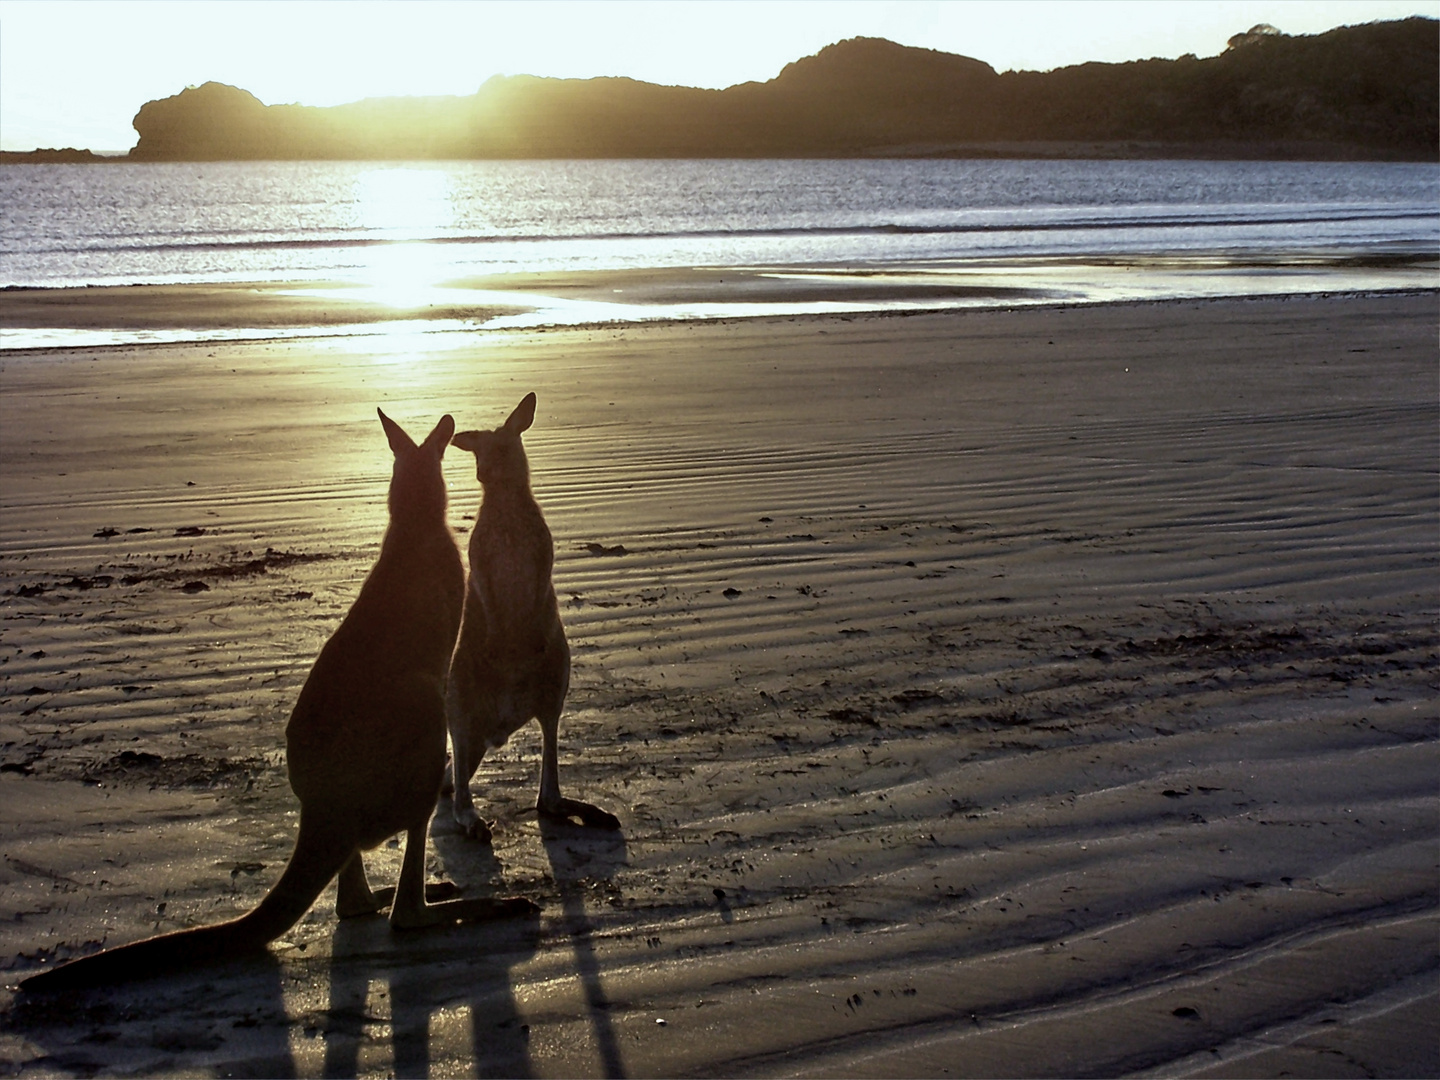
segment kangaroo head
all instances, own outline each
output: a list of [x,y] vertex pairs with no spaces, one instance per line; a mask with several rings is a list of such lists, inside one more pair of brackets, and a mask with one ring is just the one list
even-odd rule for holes
[[528,485],[528,463],[520,436],[533,424],[536,407],[536,395],[531,391],[515,408],[502,426],[492,431],[466,431],[454,435],[452,442],[458,448],[472,452],[476,457],[477,477],[483,485]]
[[402,523],[436,517],[443,521],[447,500],[441,462],[455,427],[454,419],[448,414],[444,415],[424,441],[417,445],[403,429],[377,407],[377,411],[395,459],[388,499],[391,521]]

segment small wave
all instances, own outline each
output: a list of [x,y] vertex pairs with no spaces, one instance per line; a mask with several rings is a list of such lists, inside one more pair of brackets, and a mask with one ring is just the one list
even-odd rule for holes
[[455,233],[375,236],[269,237],[240,232],[236,237],[116,243],[98,237],[78,245],[73,241],[61,246],[24,248],[23,255],[44,255],[124,253],[190,253],[211,252],[368,249],[414,244],[437,245],[538,245],[558,243],[597,242],[859,238],[870,236],[957,236],[1202,228],[1206,230],[1389,221],[1429,222],[1434,216],[1409,207],[1395,210],[1358,210],[1349,213],[1297,212],[1269,215],[1247,214],[1212,215],[1201,213],[1064,218],[1048,220],[1025,219],[990,222],[915,224],[888,222],[864,225],[793,226],[769,228],[642,230],[559,233]]

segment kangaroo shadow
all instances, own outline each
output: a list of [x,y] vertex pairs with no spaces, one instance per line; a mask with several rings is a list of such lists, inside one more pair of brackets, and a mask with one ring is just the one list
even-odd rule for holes
[[292,1025],[285,1002],[286,975],[280,959],[269,953],[106,988],[18,994],[0,1026],[19,1034],[45,1051],[44,1066],[64,1074],[89,1075],[114,1069],[137,1073],[212,1073],[240,1077],[292,1077],[298,1074],[289,1039]]
[[[522,1023],[514,996],[511,969],[534,954],[539,938],[538,917],[395,932],[382,916],[340,920],[332,939],[329,1000],[324,1033],[323,1077],[346,1077],[373,1071],[384,1062],[384,1036],[376,1034],[388,1025],[393,1074],[398,1077],[426,1077],[435,1069],[447,1073],[457,1070],[483,1077],[531,1077],[527,1024]],[[505,893],[502,868],[491,852],[465,840],[461,858],[446,850],[446,873],[459,879],[467,896]],[[438,837],[437,850],[452,848]]]
[[586,910],[586,895],[598,886],[603,887],[628,860],[627,844],[620,830],[585,826],[543,817],[539,820],[541,836],[562,903],[564,924],[574,951],[577,975],[581,983],[604,1076],[608,1078],[625,1077],[625,1070],[618,1042],[610,1017],[610,1006],[601,981],[601,972],[592,939],[595,926]]

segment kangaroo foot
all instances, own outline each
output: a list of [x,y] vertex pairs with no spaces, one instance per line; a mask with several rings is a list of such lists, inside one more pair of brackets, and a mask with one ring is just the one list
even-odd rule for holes
[[492,921],[517,917],[532,917],[539,914],[540,907],[526,897],[458,899],[423,906],[417,910],[402,912],[392,911],[390,918],[392,928],[400,930],[415,929],[457,922]]
[[[448,900],[458,896],[461,891],[460,887],[453,882],[443,879],[426,883],[424,893],[426,901],[431,903]],[[376,896],[382,896],[386,906],[393,902],[395,887],[390,886],[375,890]]]
[[445,901],[458,896],[461,891],[460,887],[452,881],[442,879],[437,881],[427,883],[425,887],[425,900],[431,903]]
[[373,890],[368,882],[360,854],[356,851],[339,874],[336,901],[336,913],[339,918],[353,918],[377,913],[390,904],[394,893],[394,888]]
[[610,830],[618,830],[622,827],[619,819],[614,815],[596,806],[577,800],[562,798],[555,804],[549,807],[537,804],[537,813],[543,818],[558,822],[572,822],[578,819],[579,823],[587,827]]
[[[347,918],[375,914],[392,904],[396,890],[394,886],[384,886],[371,890],[369,899],[356,902],[353,897],[342,907],[338,899],[336,910],[337,918]],[[429,903],[446,901],[458,896],[461,891],[459,886],[449,880],[439,880],[425,884],[425,900]]]
[[387,887],[370,891],[369,896],[352,894],[343,898],[337,897],[336,912],[337,918],[346,919],[376,914],[389,905],[393,899],[394,887]]
[[462,832],[470,838],[488,845],[492,840],[492,829],[490,825],[479,817],[472,806],[457,808],[454,813],[454,817]]

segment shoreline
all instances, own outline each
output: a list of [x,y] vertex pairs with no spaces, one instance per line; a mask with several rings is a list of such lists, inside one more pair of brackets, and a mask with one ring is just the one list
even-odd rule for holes
[[722,321],[743,319],[1084,306],[1149,302],[1312,296],[1409,295],[1440,290],[1440,264],[1433,255],[1377,255],[1359,260],[1352,254],[1319,260],[1294,255],[1264,259],[1161,256],[1086,264],[1060,260],[848,266],[706,267],[506,274],[426,284],[378,285],[352,281],[317,281],[64,287],[0,289],[0,352],[341,337],[461,333]]
[[[1430,164],[1435,160],[1429,152],[1332,140],[1242,140],[1168,141],[1134,138],[1130,139],[1018,140],[968,140],[887,147],[878,152],[853,152],[800,155],[773,154],[767,156],[784,160],[913,160],[918,159],[1052,161],[1228,161],[1414,163]],[[433,164],[527,160],[594,161],[590,156],[533,159],[510,157],[438,158],[391,157],[361,158],[348,157],[255,159],[251,158],[131,158],[131,149],[117,151],[39,147],[31,150],[0,150],[0,165],[135,165],[295,163],[321,161],[338,164],[366,164],[384,167],[414,163]],[[711,157],[690,155],[645,156],[642,160],[750,160],[748,156]],[[623,155],[605,160],[632,160]]]
[[[1372,1075],[1433,1075],[1440,1031],[1436,670],[1440,415],[1433,388],[1440,314],[1431,291],[1417,296],[1164,302],[915,314],[626,325],[504,333],[96,349],[0,364],[0,847],[0,1046],[17,1075],[93,1073],[708,1075],[1315,1074],[1341,1054]],[[526,440],[535,491],[555,536],[555,581],[575,667],[561,734],[561,785],[622,817],[620,835],[544,827],[533,814],[540,745],[533,724],[484,762],[474,788],[497,831],[488,852],[458,834],[443,798],[432,828],[431,865],[473,896],[526,893],[543,905],[539,921],[393,935],[380,919],[335,920],[333,889],[261,959],[91,992],[76,1011],[15,995],[20,977],[72,954],[246,911],[275,879],[293,843],[295,802],[285,779],[283,725],[311,661],[354,597],[383,533],[390,461],[375,406],[415,430],[449,410],[462,427],[492,427],[531,389],[540,409]],[[448,453],[449,519],[463,545],[479,500],[472,459]],[[366,855],[376,885],[394,880],[398,848]]]

